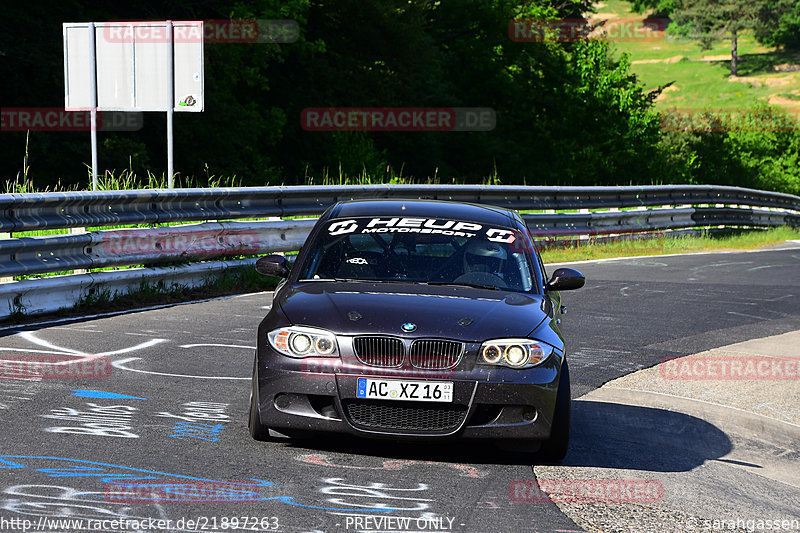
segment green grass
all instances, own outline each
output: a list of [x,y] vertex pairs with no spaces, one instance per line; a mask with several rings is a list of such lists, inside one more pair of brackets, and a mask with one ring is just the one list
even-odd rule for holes
[[[800,65],[800,54],[762,46],[755,41],[751,33],[745,32],[740,38],[738,43],[740,58],[738,79],[730,80],[730,59],[713,59],[714,56],[730,56],[731,40],[718,41],[709,49],[704,50],[694,41],[676,38],[663,33],[655,34],[656,39],[642,39],[614,40],[613,45],[619,55],[628,54],[632,63],[632,71],[637,74],[646,89],[651,90],[670,83],[674,84],[657,100],[657,110],[677,108],[704,110],[740,111],[761,104],[771,103],[800,114],[800,71],[776,71],[774,65]],[[631,13],[629,3],[622,0],[609,0],[597,11],[600,16],[614,15],[619,18],[644,20],[645,16]]]
[[[98,177],[98,191],[122,190],[161,189],[169,187],[166,174],[156,175],[148,170],[145,176],[141,176],[128,169],[118,172],[107,170]],[[3,193],[24,193],[76,191],[80,190],[91,191],[93,186],[93,182],[89,174],[83,187],[77,184],[63,186],[60,181],[53,187],[39,187],[26,175],[18,175],[13,179],[6,179]],[[174,188],[201,188],[234,187],[242,186],[242,179],[236,176],[219,176],[207,174],[199,177],[193,176],[187,177],[176,174],[174,181]]]
[[[672,108],[707,109],[732,111],[751,108],[757,104],[769,103],[770,98],[777,97],[791,98],[792,92],[800,89],[800,75],[796,73],[779,73],[757,74],[759,69],[753,68],[751,76],[749,67],[742,66],[739,78],[732,82],[729,76],[729,61],[703,62],[685,59],[674,63],[633,64],[632,68],[640,78],[647,89],[653,89],[670,83],[674,83],[657,102],[657,108],[661,110]],[[761,62],[767,61],[781,62],[782,53],[745,55]],[[785,79],[785,85],[769,85],[769,83],[783,83]]]
[[738,230],[723,234],[706,234],[702,236],[669,236],[647,239],[626,240],[610,242],[592,242],[561,248],[544,249],[541,254],[544,262],[550,263],[634,256],[674,254],[696,252],[703,252],[745,250],[759,249],[787,241],[800,239],[800,228],[792,228],[786,226],[772,229],[753,231]]
[[[319,173],[313,173],[306,169],[303,178],[303,185],[359,185],[382,184],[459,184],[454,178],[449,181],[443,180],[437,171],[425,179],[419,179],[404,175],[402,167],[398,173],[389,166],[382,172],[371,173],[364,169],[358,173],[346,173],[341,167],[334,169],[325,166]],[[98,177],[98,190],[104,191],[117,190],[167,189],[168,183],[165,175],[157,176],[149,171],[146,176],[140,176],[131,170],[126,169],[120,172],[108,171]],[[92,179],[88,176],[83,188],[77,185],[64,186],[59,182],[53,187],[38,187],[25,176],[18,175],[14,180],[5,180],[4,193],[64,192],[81,190],[88,191],[92,190]],[[241,187],[245,185],[242,179],[236,176],[223,176],[207,175],[198,177],[192,176],[186,177],[177,175],[174,180],[174,188],[196,188]],[[481,179],[481,185],[497,185],[502,184],[496,169]],[[256,184],[250,183],[246,186],[286,185],[281,178],[265,176],[262,183]]]
[[624,0],[607,0],[595,3],[595,7],[598,14],[609,13],[618,14],[627,16],[630,14],[631,4]]
[[[168,180],[166,174],[156,175],[148,170],[145,177],[138,176],[135,172],[126,169],[117,174],[111,171],[107,171],[102,175],[98,177],[98,190],[127,190],[150,189],[163,189],[168,188]],[[229,187],[238,187],[242,185],[242,179],[236,176],[217,176],[207,174],[199,177],[175,175],[173,182],[174,188],[206,188]],[[91,178],[86,189],[91,190]]]

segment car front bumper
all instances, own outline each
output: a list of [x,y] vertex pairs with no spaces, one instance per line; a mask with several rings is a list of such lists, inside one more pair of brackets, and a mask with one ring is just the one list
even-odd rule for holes
[[[339,358],[294,359],[278,354],[266,345],[261,345],[257,362],[258,404],[262,424],[276,430],[297,430],[345,433],[374,438],[446,438],[450,437],[543,440],[550,436],[562,358],[560,354],[553,354],[543,365],[529,369],[518,369],[463,363],[454,369],[445,371],[393,370],[345,364]],[[433,382],[448,381],[453,383],[453,403],[365,399],[356,397],[358,377],[365,377]]]

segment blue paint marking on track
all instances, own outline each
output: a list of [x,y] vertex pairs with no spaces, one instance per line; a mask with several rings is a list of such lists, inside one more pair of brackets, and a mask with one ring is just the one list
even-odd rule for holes
[[174,433],[169,437],[181,440],[190,439],[196,439],[211,442],[218,442],[220,433],[224,428],[224,424],[218,424],[214,425],[198,423],[177,422],[173,429]]
[[[242,498],[234,500],[228,498],[224,501],[267,501],[276,500],[293,506],[330,511],[353,511],[353,508],[336,508],[302,504],[297,502],[290,496],[266,496],[256,492],[242,490],[249,488],[272,487],[275,483],[256,479],[251,479],[246,482],[219,481],[210,479],[135,468],[106,463],[58,457],[13,455],[0,455],[0,469],[31,469],[51,477],[61,478],[68,477],[102,477],[101,481],[120,487],[169,487],[171,493],[179,488],[192,489],[194,481],[213,483],[223,489],[228,486],[232,489],[237,489]],[[373,509],[359,509],[359,512],[392,512],[402,510],[388,507]],[[29,463],[42,460],[47,466],[56,466],[56,468],[37,468]],[[209,499],[192,499],[179,501],[194,502],[209,502]],[[59,462],[66,462],[62,468],[58,468]],[[114,473],[111,469],[126,472],[124,473]],[[179,484],[174,481],[176,478],[184,482]],[[145,480],[153,480],[146,483],[137,483]],[[230,496],[231,492],[223,492]]]
[[112,399],[124,399],[147,400],[146,398],[136,397],[117,393],[84,389],[73,389],[73,396],[80,397],[89,398]]

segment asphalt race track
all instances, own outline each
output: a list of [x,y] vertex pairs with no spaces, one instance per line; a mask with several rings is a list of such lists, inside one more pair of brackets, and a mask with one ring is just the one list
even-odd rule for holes
[[[99,318],[70,321],[5,332],[0,336],[0,356],[4,359],[27,357],[83,360],[95,370],[97,379],[9,379],[0,379],[0,531],[128,531],[162,529],[193,531],[470,531],[581,531],[551,502],[513,503],[508,490],[513,481],[534,479],[531,458],[483,443],[451,442],[434,445],[322,437],[261,443],[251,440],[247,431],[247,411],[256,327],[271,302],[271,294],[263,293]],[[585,289],[563,294],[568,310],[561,327],[567,339],[574,398],[586,394],[610,380],[654,365],[664,358],[690,354],[736,342],[800,329],[800,248],[751,253],[731,253],[629,259],[574,265],[588,277]],[[678,472],[702,466],[677,456],[659,467]],[[657,448],[644,434],[626,437]],[[84,522],[56,524],[56,516]]]

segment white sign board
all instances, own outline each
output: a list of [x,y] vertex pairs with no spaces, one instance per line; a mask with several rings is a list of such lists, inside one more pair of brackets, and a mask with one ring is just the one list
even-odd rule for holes
[[[204,107],[203,38],[203,21],[151,22],[64,23],[63,28],[65,83],[65,108],[70,109],[84,109],[92,107],[91,69],[96,67],[96,83],[97,109],[101,111],[167,111],[170,107],[175,111],[200,112]],[[94,51],[92,47],[92,26],[94,30]]]

